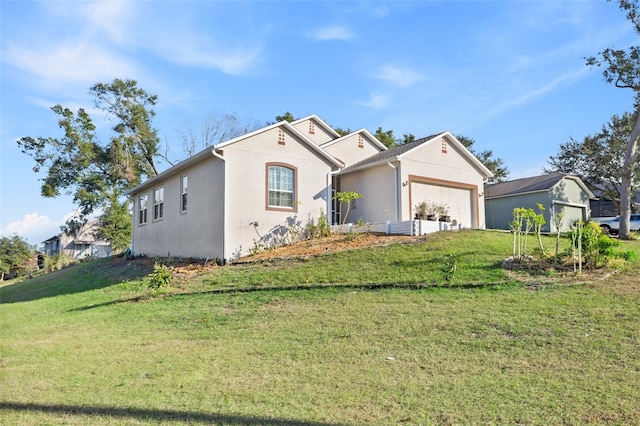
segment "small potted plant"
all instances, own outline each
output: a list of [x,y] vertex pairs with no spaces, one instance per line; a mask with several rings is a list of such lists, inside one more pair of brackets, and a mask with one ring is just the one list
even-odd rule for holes
[[422,203],[416,204],[414,208],[415,210],[415,214],[414,219],[426,220],[430,220],[435,221],[437,216],[437,211],[438,211],[436,203],[423,201]]
[[444,222],[450,222],[450,216],[448,216],[449,210],[448,206],[445,204],[439,204],[437,210],[438,220]]

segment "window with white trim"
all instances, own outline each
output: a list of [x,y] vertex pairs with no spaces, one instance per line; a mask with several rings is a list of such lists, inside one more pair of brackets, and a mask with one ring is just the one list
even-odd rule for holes
[[161,219],[163,216],[164,192],[164,187],[161,187],[154,189],[154,198],[153,215],[153,219],[156,220]]
[[186,212],[187,210],[187,193],[188,179],[188,175],[185,175],[181,177],[181,193],[180,204],[181,212]]
[[147,223],[148,200],[148,195],[144,194],[139,197],[138,205],[139,209],[139,224],[143,224]]
[[296,169],[282,164],[267,164],[267,178],[268,182],[267,197],[267,207],[279,209],[281,208],[288,209],[293,209],[296,204]]

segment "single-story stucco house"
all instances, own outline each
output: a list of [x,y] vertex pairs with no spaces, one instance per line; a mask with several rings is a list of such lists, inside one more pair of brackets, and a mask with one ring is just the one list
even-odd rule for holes
[[587,220],[590,216],[590,202],[595,196],[583,182],[577,177],[562,173],[553,173],[492,184],[486,184],[484,190],[486,225],[488,229],[499,229],[508,230],[510,223],[513,219],[513,209],[518,208],[531,208],[538,212],[537,204],[543,205],[546,222],[543,232],[556,232],[556,225],[552,219],[556,213],[564,212],[564,217],[560,230],[563,231],[568,229],[574,220]]
[[[388,150],[367,130],[363,129],[341,136],[317,116],[313,115],[291,122],[282,121],[208,148],[141,184],[129,192],[133,205],[133,222],[132,251],[134,255],[144,255],[206,258],[226,262],[250,253],[256,245],[276,242],[293,226],[298,226],[325,215],[332,224],[347,222],[411,221],[415,204],[423,200],[434,200],[450,206],[450,215],[466,228],[485,228],[483,184],[492,173],[448,131]],[[333,199],[336,192],[356,191],[364,196],[351,204],[348,218],[340,218],[340,205]]]

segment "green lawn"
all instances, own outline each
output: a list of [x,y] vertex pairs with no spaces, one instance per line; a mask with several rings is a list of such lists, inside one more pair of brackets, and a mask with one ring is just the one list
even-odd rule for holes
[[[7,425],[164,424],[283,424],[288,425],[391,424],[640,424],[640,241],[625,242],[625,250],[635,250],[637,257],[616,273],[576,277],[556,273],[527,277],[525,285],[499,268],[500,261],[511,253],[510,234],[475,231],[434,235],[417,244],[400,244],[314,258],[218,268],[160,294],[150,294],[140,281],[147,272],[135,264],[102,259],[22,282],[13,282],[0,289],[2,342],[0,381],[0,420]],[[459,255],[454,280],[445,281],[443,269],[451,253]]]

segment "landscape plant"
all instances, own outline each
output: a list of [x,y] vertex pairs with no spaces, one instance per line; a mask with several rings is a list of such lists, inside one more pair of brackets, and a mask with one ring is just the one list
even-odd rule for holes
[[152,290],[160,290],[170,286],[172,282],[174,270],[173,267],[161,263],[155,262],[154,265],[153,270],[147,277],[147,287]]
[[527,240],[530,232],[534,225],[535,212],[531,208],[518,207],[513,210],[513,219],[510,223],[510,228],[513,234],[513,245],[512,255],[515,261],[522,261],[527,255]]
[[575,221],[569,232],[573,247],[572,252],[575,258],[574,265],[578,264],[578,272],[582,272],[582,265],[591,270],[606,267],[608,262],[612,259],[619,258],[627,259],[634,254],[619,250],[622,244],[617,240],[605,235],[601,228],[597,223],[589,221]]
[[546,223],[546,220],[544,216],[544,212],[545,208],[541,203],[537,203],[537,207],[539,211],[538,213],[533,212],[532,214],[533,227],[537,237],[538,245],[540,252],[544,257],[545,252],[541,237],[543,228]]
[[[357,192],[353,191],[346,191],[344,192],[338,192],[334,195],[333,199],[339,201],[339,208],[340,214],[342,218],[342,225],[345,224],[348,217],[351,205],[352,202],[363,197],[363,195]],[[347,206],[346,213],[342,216],[342,206],[345,202]]]
[[553,221],[555,228],[555,244],[554,259],[554,263],[557,265],[559,261],[559,254],[560,240],[562,233],[561,231],[564,221],[565,214],[564,211],[553,209]]

